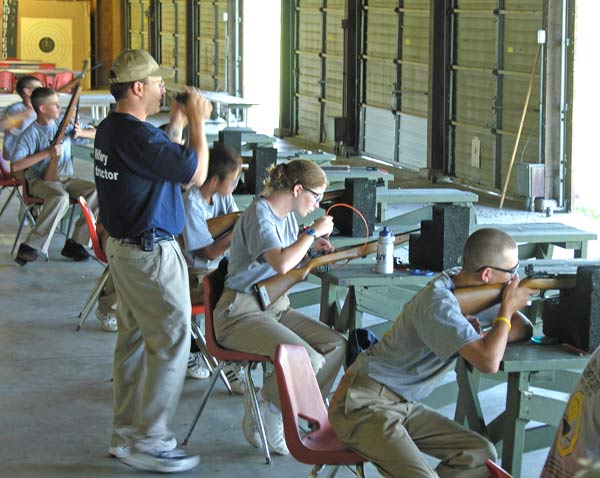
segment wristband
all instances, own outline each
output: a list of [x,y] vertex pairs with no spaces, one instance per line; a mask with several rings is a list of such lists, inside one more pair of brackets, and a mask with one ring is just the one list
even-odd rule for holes
[[492,325],[494,325],[497,321],[504,322],[508,327],[508,331],[510,332],[512,325],[510,319],[504,316],[498,316],[493,320]]
[[313,237],[313,239],[316,239],[316,232],[314,228],[310,227],[306,227],[304,230],[304,233]]

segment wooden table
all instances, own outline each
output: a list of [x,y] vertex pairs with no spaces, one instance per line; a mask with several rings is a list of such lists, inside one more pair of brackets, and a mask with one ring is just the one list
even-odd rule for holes
[[577,228],[558,223],[525,223],[523,224],[472,224],[470,228],[471,233],[481,228],[492,227],[500,229],[512,237],[519,245],[519,258],[524,259],[529,258],[548,259],[552,258],[553,247],[557,246],[569,249],[573,249],[575,258],[587,258],[588,241],[597,239],[597,235]]
[[[455,419],[486,437],[495,444],[502,443],[501,454],[503,467],[516,478],[520,477],[523,452],[548,447],[554,438],[557,426],[562,416],[569,394],[589,359],[589,355],[584,356],[576,355],[559,345],[536,345],[526,342],[508,345],[498,374],[483,374],[461,358],[457,359],[456,371],[459,391]],[[484,377],[507,382],[505,411],[492,420],[486,422],[478,396],[480,379]],[[529,421],[541,422],[543,425],[525,429]],[[564,393],[549,393],[548,391]]]

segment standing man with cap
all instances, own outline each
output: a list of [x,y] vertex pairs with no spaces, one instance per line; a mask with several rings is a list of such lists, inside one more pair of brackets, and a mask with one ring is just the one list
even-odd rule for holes
[[[208,150],[203,124],[211,111],[210,103],[197,90],[188,87],[186,104],[173,103],[168,134],[146,122],[147,116],[159,112],[164,89],[163,77],[173,76],[173,70],[159,66],[148,52],[141,50],[125,50],[115,59],[109,74],[110,90],[116,101],[116,109],[98,126],[94,150],[94,171],[99,200],[101,221],[110,236],[107,242],[106,251],[117,294],[118,333],[114,356],[114,415],[109,453],[137,469],[164,472],[187,471],[199,463],[199,456],[189,456],[178,448],[170,425],[179,401],[185,376],[190,344],[191,310],[186,263],[175,237],[183,231],[184,209],[180,189],[181,184],[201,185],[207,176]],[[187,120],[189,127],[189,145],[181,145],[181,130]]]

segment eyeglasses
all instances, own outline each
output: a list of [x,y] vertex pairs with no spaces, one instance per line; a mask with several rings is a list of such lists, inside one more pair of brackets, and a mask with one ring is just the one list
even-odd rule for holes
[[486,268],[490,268],[495,270],[509,274],[510,274],[511,277],[515,275],[517,272],[520,265],[520,261],[518,261],[516,265],[512,268],[510,269],[506,269],[488,265],[483,266],[476,270],[476,272],[480,272],[484,269]]
[[324,195],[323,193],[318,193],[311,189],[303,185],[301,185],[307,192],[311,193],[314,197],[315,202],[319,202],[323,199]]
[[149,84],[158,85],[161,90],[165,88],[165,83],[163,79],[162,79],[158,81],[141,80],[143,81],[140,81],[144,84]]

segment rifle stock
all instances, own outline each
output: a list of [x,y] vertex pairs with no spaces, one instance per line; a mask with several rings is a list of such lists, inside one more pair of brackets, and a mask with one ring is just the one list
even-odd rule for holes
[[230,213],[224,215],[215,217],[207,220],[207,226],[212,238],[216,239],[228,232],[233,228],[238,219],[242,212],[237,211]]
[[[76,85],[75,89],[56,133],[49,146],[52,147],[63,142],[66,130],[69,125],[74,118],[76,111],[81,91],[80,85]],[[44,176],[44,180],[49,181],[54,181],[58,180],[58,162],[59,158],[55,158],[50,160]]]
[[[502,296],[502,292],[505,286],[502,284],[489,285],[455,288],[454,293],[460,305],[462,314],[476,314],[492,306],[501,302]],[[549,276],[547,275],[527,277],[519,283],[519,287],[527,287],[532,289],[545,290],[561,290],[574,288],[576,284],[576,276],[571,274]]]
[[[340,250],[311,259],[306,265],[293,269],[284,274],[278,274],[255,285],[255,288],[264,311],[267,308],[274,302],[283,295],[294,285],[307,279],[308,275],[314,270],[321,266],[342,260],[349,260],[363,257],[376,251],[377,247],[377,239],[362,245]],[[415,231],[412,231],[395,237],[394,245],[398,245],[402,243],[408,242],[410,233]]]

